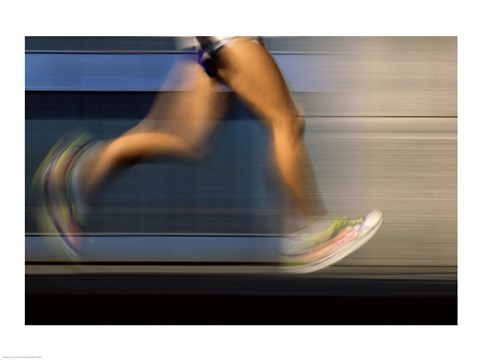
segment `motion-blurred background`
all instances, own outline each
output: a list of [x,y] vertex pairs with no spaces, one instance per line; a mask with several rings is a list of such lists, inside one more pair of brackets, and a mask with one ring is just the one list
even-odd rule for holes
[[[343,261],[342,265],[369,266],[427,266],[456,268],[457,247],[457,39],[451,37],[267,37],[263,39],[281,68],[298,102],[304,108],[307,122],[306,141],[320,189],[329,210],[354,217],[374,208],[384,209],[385,214],[384,226],[370,243]],[[234,96],[228,112],[211,139],[209,154],[199,163],[169,161],[139,165],[113,182],[94,200],[88,224],[92,234],[128,234],[133,239],[118,256],[123,260],[131,248],[143,243],[134,235],[149,235],[152,240],[144,243],[145,248],[160,241],[153,234],[211,234],[276,235],[289,221],[288,200],[283,197],[268,163],[269,138],[265,128]],[[183,39],[154,37],[25,37],[26,104],[26,261],[48,260],[49,256],[39,240],[35,222],[36,193],[30,190],[32,175],[46,153],[65,132],[84,128],[99,139],[115,137],[131,127],[146,115],[157,91],[172,91],[164,81],[171,67],[179,60],[193,57],[191,51],[178,48]],[[223,241],[224,249],[216,253],[206,236],[192,241],[200,247],[213,248],[209,255],[200,256],[201,261],[218,261],[234,259],[248,262],[251,254],[252,261],[275,261],[275,240],[267,236],[263,247],[257,247],[243,237]],[[195,260],[188,248],[189,240],[169,258],[165,248],[157,248],[159,259],[181,261],[182,256]],[[93,257],[115,259],[115,250],[110,242],[103,245],[89,247]],[[235,259],[233,247],[241,249],[242,255]],[[148,250],[137,254],[137,261]]]
[[270,271],[278,261],[279,232],[292,225],[292,210],[268,164],[269,137],[263,125],[234,96],[224,120],[209,141],[210,150],[202,162],[164,162],[138,165],[108,185],[94,200],[87,224],[92,235],[85,249],[90,262],[76,267],[53,255],[44,244],[34,221],[37,193],[31,190],[32,175],[47,152],[64,133],[80,129],[89,131],[98,139],[115,137],[136,124],[148,111],[157,92],[176,91],[163,81],[176,62],[193,57],[193,51],[179,47],[183,39],[155,37],[25,37],[26,236],[26,324],[457,324],[457,39],[453,37],[269,37],[263,39],[277,61],[307,119],[306,140],[317,181],[329,211],[356,217],[375,207],[385,212],[384,225],[369,243],[339,263],[315,274],[296,276]]

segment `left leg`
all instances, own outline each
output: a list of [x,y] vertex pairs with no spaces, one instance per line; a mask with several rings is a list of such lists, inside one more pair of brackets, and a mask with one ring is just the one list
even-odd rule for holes
[[117,138],[107,141],[87,159],[83,167],[82,186],[83,191],[88,194],[95,190],[106,179],[118,171],[126,169],[140,162],[150,159],[160,159],[164,157],[189,158],[198,158],[202,155],[206,139],[213,129],[216,123],[222,116],[226,107],[226,94],[219,91],[218,82],[205,74],[200,66],[194,63],[187,63],[177,69],[184,80],[179,91],[167,94],[159,94],[147,116],[136,126]]
[[[42,232],[58,234],[62,241],[56,241],[74,259],[82,249],[82,239],[78,236],[82,231],[81,226],[82,200],[98,188],[102,182],[119,171],[126,169],[141,161],[166,157],[195,158],[200,156],[207,137],[225,109],[225,95],[218,91],[218,82],[205,74],[200,66],[192,62],[181,69],[187,81],[185,86],[171,98],[172,102],[163,102],[169,106],[162,108],[156,102],[147,117],[135,127],[117,138],[94,147],[87,147],[82,138],[77,138],[54,148],[40,166],[36,176],[36,181],[42,191],[39,218]],[[158,125],[164,121],[163,116],[173,125],[168,130]],[[157,100],[162,99],[161,95]]]

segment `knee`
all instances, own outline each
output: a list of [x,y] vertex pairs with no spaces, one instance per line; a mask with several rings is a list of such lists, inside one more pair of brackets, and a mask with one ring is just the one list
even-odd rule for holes
[[295,111],[287,115],[283,115],[281,120],[277,121],[274,125],[275,130],[280,130],[296,140],[300,140],[303,138],[305,127],[305,120],[303,110],[297,108]]
[[181,134],[183,135],[172,134],[172,139],[175,139],[175,151],[172,152],[172,155],[177,156],[185,160],[196,161],[201,160],[205,156],[206,150],[205,142],[203,138],[198,136],[193,136],[190,134]]
[[186,160],[195,161],[196,161],[200,160],[203,156],[203,149],[195,144],[184,141],[181,150],[181,152],[179,152],[180,157]]
[[294,117],[295,130],[295,135],[300,138],[303,137],[305,130],[306,123],[304,114],[303,109],[299,108],[297,108]]

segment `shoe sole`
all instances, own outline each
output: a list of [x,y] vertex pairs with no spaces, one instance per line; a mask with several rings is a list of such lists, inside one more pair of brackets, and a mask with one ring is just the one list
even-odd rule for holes
[[81,256],[67,245],[66,241],[58,231],[51,217],[50,211],[45,206],[43,209],[39,209],[37,215],[37,221],[39,229],[42,235],[42,241],[49,250],[54,258],[58,261],[69,261],[78,262],[83,260]]
[[317,271],[332,265],[337,262],[343,259],[367,243],[376,233],[380,227],[383,221],[383,214],[379,211],[374,211],[369,214],[376,212],[380,217],[372,227],[365,233],[358,236],[347,244],[341,247],[330,255],[315,262],[299,265],[286,265],[282,268],[285,272],[302,274],[303,273],[309,273]]

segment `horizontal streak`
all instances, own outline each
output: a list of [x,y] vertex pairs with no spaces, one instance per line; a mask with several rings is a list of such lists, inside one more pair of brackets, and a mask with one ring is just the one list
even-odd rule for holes
[[323,114],[321,115],[309,114],[304,117],[309,118],[394,118],[392,119],[400,118],[417,119],[415,118],[438,119],[456,119],[459,117],[456,115],[439,115],[441,116],[433,115],[327,115]]
[[[188,54],[195,54],[195,50],[184,50],[178,49],[180,50],[29,50],[25,51],[25,54],[113,54],[111,55],[120,54]],[[270,53],[274,55],[338,55],[346,53],[344,52],[333,52],[311,51],[279,51],[271,50]]]
[[[85,258],[90,262],[116,262],[120,261],[173,262],[246,262],[250,263],[263,262],[278,262],[280,238],[271,236],[237,236],[233,235],[201,236],[189,234],[191,235],[151,235],[147,236],[131,235],[118,235],[86,236],[83,241]],[[25,235],[25,261],[30,262],[41,261],[39,262],[51,261],[58,262],[69,261],[59,245],[61,240],[57,237],[32,235]]]

